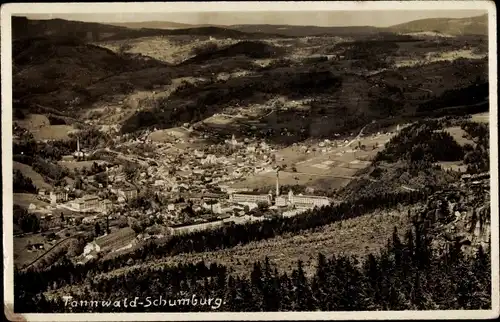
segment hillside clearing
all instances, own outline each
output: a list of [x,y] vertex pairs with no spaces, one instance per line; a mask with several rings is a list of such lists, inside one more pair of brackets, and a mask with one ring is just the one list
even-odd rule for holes
[[18,205],[27,209],[32,202],[35,205],[40,208],[48,206],[48,203],[45,202],[37,198],[37,195],[33,194],[25,193],[14,193],[13,196],[13,201],[14,205]]
[[472,121],[480,123],[489,123],[489,113],[487,112],[483,113],[479,113],[475,114],[472,115]]
[[13,170],[19,170],[26,177],[30,178],[35,186],[39,189],[51,190],[52,188],[51,184],[46,183],[43,177],[30,166],[14,161],[13,164]]
[[443,129],[447,132],[450,133],[458,144],[462,145],[469,144],[473,146],[475,145],[474,141],[470,139],[467,138],[467,133],[458,126],[453,126],[455,127],[450,127]]
[[328,256],[344,254],[361,258],[370,253],[376,253],[387,244],[388,239],[392,236],[395,226],[402,237],[410,223],[407,214],[409,209],[374,211],[373,212],[356,218],[346,220],[295,235],[288,234],[271,239],[234,247],[230,249],[210,252],[186,254],[182,254],[138,265],[121,268],[111,272],[103,274],[103,276],[121,274],[137,269],[150,268],[167,265],[174,265],[180,263],[196,263],[202,260],[207,264],[214,262],[231,267],[238,274],[245,274],[251,271],[253,263],[257,260],[263,261],[266,256],[277,265],[279,270],[290,272],[299,259],[303,261],[306,273],[310,274],[314,271],[317,257],[320,252]]
[[74,170],[76,169],[81,170],[85,167],[88,171],[92,167],[94,163],[98,164],[99,165],[104,165],[109,163],[103,160],[92,160],[90,161],[58,161],[58,164],[70,170]]
[[40,141],[47,140],[70,140],[69,134],[74,132],[77,130],[73,126],[69,125],[47,125],[32,131],[32,133],[35,139]]

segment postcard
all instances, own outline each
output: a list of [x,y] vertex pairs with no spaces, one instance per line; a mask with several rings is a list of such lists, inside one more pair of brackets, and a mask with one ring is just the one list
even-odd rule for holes
[[279,2],[29,3],[6,4],[1,7],[3,247],[4,257],[4,316],[10,321],[114,321],[434,319],[481,319],[499,317],[499,253],[496,7],[490,1],[411,1]]

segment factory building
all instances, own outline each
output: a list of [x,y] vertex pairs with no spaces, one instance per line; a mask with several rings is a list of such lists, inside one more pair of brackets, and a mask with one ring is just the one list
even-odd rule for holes
[[272,200],[271,195],[261,194],[239,194],[235,193],[230,195],[230,201],[234,203],[256,203],[263,202],[268,204],[272,204],[271,203]]
[[331,204],[331,200],[327,197],[322,196],[306,195],[294,195],[293,191],[290,190],[287,196],[280,196],[276,197],[275,201],[275,205],[279,207],[292,206],[299,208],[310,208],[326,206]]

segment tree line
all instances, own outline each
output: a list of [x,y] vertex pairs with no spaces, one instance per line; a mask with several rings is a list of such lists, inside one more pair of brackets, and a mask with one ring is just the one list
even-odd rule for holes
[[[228,267],[214,263],[208,265],[203,262],[137,270],[123,274],[96,278],[79,267],[75,267],[68,261],[60,263],[53,268],[54,273],[63,272],[75,283],[81,283],[79,293],[69,291],[68,295],[73,297],[72,301],[89,300],[98,295],[98,299],[107,299],[113,302],[136,297],[158,299],[160,295],[167,299],[164,306],[134,307],[122,305],[73,307],[65,304],[62,299],[48,299],[38,293],[43,286],[42,276],[37,274],[21,275],[16,271],[15,312],[178,312],[201,311],[342,311],[387,310],[491,309],[491,296],[490,255],[480,247],[474,256],[468,257],[462,252],[458,243],[452,243],[440,253],[431,248],[432,233],[424,224],[415,222],[401,240],[396,228],[386,247],[377,254],[371,254],[361,259],[341,255],[328,257],[318,253],[316,269],[310,276],[306,272],[300,259],[292,273],[280,272],[267,257],[264,262],[254,262],[252,271],[247,276],[233,275]],[[209,297],[221,300],[210,305],[202,306],[200,300]],[[60,287],[60,279],[56,278],[48,289]]]
[[37,193],[38,190],[31,180],[31,178],[27,177],[19,170],[14,170],[13,177],[13,192],[16,193]]
[[81,282],[85,277],[127,266],[130,260],[137,264],[183,253],[212,251],[246,244],[255,241],[271,238],[287,233],[297,233],[304,230],[311,229],[343,220],[356,217],[381,207],[391,208],[401,204],[413,204],[427,199],[431,191],[408,191],[363,198],[356,201],[351,201],[328,207],[318,208],[300,216],[288,218],[276,218],[264,221],[223,227],[213,230],[196,232],[183,235],[177,235],[165,240],[152,241],[140,248],[123,256],[103,260],[97,258],[89,261],[82,265],[61,268],[57,265],[43,271],[34,270],[18,274],[19,281],[27,279],[37,279],[38,282],[18,287],[21,289],[26,287],[37,293],[56,282],[59,287],[70,284]]
[[383,161],[396,162],[401,159],[408,160],[412,162],[425,161],[433,162],[440,161],[454,161],[461,160],[464,155],[463,149],[448,132],[441,131],[442,125],[437,121],[421,121],[406,128],[402,129],[399,134],[390,139],[384,150],[378,153],[375,158],[375,161]]

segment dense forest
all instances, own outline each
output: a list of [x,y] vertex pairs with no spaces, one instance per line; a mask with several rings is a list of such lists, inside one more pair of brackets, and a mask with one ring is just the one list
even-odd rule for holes
[[158,126],[162,128],[179,125],[185,122],[194,122],[214,114],[226,105],[233,104],[243,105],[249,102],[260,101],[265,95],[285,95],[293,98],[311,94],[337,90],[342,85],[342,78],[327,70],[312,68],[297,71],[290,68],[278,68],[257,76],[251,76],[229,79],[229,81],[208,83],[199,85],[188,85],[178,88],[170,97],[159,103],[159,107],[151,111],[138,111],[123,124],[121,129],[122,133],[129,133],[153,126]]
[[[431,249],[432,234],[423,222],[414,221],[413,227],[407,231],[404,240],[400,240],[396,229],[386,248],[379,254],[372,254],[362,261],[345,256],[327,258],[323,253],[318,255],[316,273],[309,277],[304,273],[302,261],[298,261],[297,266],[290,275],[279,272],[269,260],[254,263],[254,267],[248,276],[233,276],[227,267],[213,263],[209,266],[203,262],[135,271],[128,274],[99,278],[66,260],[41,273],[16,273],[16,312],[138,312],[237,311],[319,311],[399,310],[464,309],[487,309],[491,307],[490,296],[490,260],[488,252],[480,248],[475,256],[468,258],[462,253],[458,242],[452,243],[440,254]],[[62,299],[55,300],[36,295],[42,290],[68,283],[74,284],[84,282],[84,288],[81,293],[70,292],[64,296],[72,296],[71,302],[95,298],[104,299],[112,304],[106,307],[98,306],[73,307]],[[138,297],[145,303],[136,307],[124,306],[123,299]],[[147,298],[153,301],[161,296],[165,299],[162,306],[148,305]],[[209,297],[214,301],[210,304],[206,303]]]
[[464,153],[463,149],[448,132],[442,131],[442,126],[436,122],[420,122],[402,130],[399,134],[391,139],[386,146],[384,150],[377,154],[376,161],[384,161],[395,162],[399,160],[409,160],[416,162],[426,160],[430,162],[443,161],[453,161],[462,160]]
[[[424,161],[428,162],[445,161],[462,161],[470,167],[468,172],[477,173],[489,170],[489,130],[487,125],[466,120],[461,120],[454,123],[450,120],[443,119],[439,121],[435,120],[423,120],[401,130],[401,132],[390,140],[383,151],[379,152],[375,158],[376,162],[384,161],[391,162],[396,162],[400,160],[404,160],[414,163]],[[474,147],[470,144],[465,144],[462,146],[456,142],[452,135],[443,128],[454,125],[459,125],[469,138],[475,142]]]

